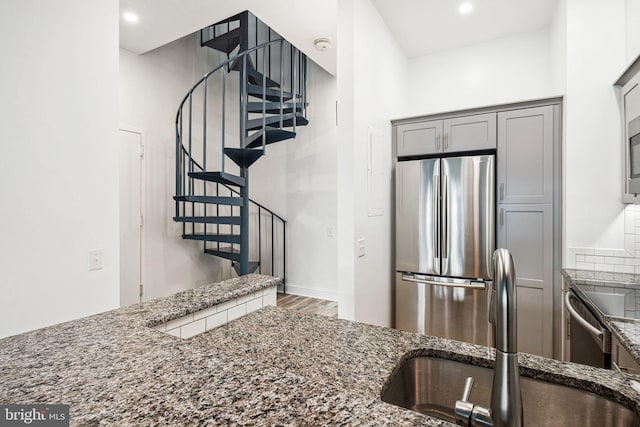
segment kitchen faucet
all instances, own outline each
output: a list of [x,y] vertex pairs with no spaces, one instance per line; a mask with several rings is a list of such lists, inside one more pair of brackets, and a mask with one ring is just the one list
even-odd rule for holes
[[522,400],[517,356],[516,297],[515,270],[512,257],[508,250],[500,248],[493,253],[493,291],[491,295],[490,320],[494,326],[495,334],[495,345],[496,353],[490,409],[475,405],[468,400],[473,384],[473,377],[468,377],[465,382],[462,400],[457,401],[455,407],[456,421],[458,425],[467,426],[522,427],[523,421]]

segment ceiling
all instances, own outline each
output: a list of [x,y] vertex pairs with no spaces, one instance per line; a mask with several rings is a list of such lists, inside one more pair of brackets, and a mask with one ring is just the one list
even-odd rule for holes
[[[291,42],[319,65],[332,74],[336,74],[336,18],[337,0],[167,0],[120,0],[120,47],[138,54],[142,54],[245,10],[249,10],[285,38]],[[318,38],[329,38],[334,46],[323,53],[315,49],[313,42]],[[139,20],[135,25],[122,20],[122,12],[133,11],[139,16]],[[312,17],[309,19],[301,19],[301,17]]]
[[[120,46],[137,54],[145,53],[242,11],[249,10],[308,55],[311,59],[334,76],[336,72],[337,0],[124,0],[120,0],[120,12],[134,11],[141,19],[135,24],[127,23],[120,17]],[[550,25],[558,0],[471,0],[475,9],[468,15],[459,15],[458,6],[464,0],[371,0],[401,47],[409,58],[546,27]],[[323,37],[330,38],[332,48],[323,52],[316,50],[313,44],[314,40]]]
[[462,16],[457,9],[464,0],[371,0],[406,55],[410,58],[424,55],[439,51],[503,37],[513,34],[541,29],[550,25],[558,0],[470,0],[474,7],[473,12]]

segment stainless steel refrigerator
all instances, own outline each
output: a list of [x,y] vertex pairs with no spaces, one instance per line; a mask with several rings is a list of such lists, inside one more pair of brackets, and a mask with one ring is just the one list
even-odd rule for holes
[[493,338],[488,318],[492,271],[491,259],[495,246],[495,155],[461,155],[454,157],[399,161],[396,168],[396,280],[395,297],[396,328],[405,330],[484,345],[492,345]]

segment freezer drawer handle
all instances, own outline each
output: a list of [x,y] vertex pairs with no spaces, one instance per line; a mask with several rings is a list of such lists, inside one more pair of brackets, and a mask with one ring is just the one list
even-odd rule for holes
[[571,316],[583,326],[589,333],[598,338],[600,338],[603,336],[603,332],[592,325],[579,315],[579,314],[572,306],[570,301],[572,297],[574,297],[572,293],[568,292],[565,295],[565,306]]
[[486,289],[486,283],[480,282],[475,282],[461,284],[433,281],[422,279],[416,279],[409,275],[402,274],[402,280],[409,282],[422,283],[430,285],[452,287],[458,288],[481,289]]

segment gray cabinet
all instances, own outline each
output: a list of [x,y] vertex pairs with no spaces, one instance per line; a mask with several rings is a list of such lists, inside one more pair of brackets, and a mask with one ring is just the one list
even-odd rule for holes
[[518,351],[553,357],[553,223],[552,205],[544,204],[540,205],[528,204],[500,204],[498,210],[498,247],[507,248],[513,255],[516,273],[517,295]]
[[512,253],[515,263],[518,305],[518,351],[550,357],[554,356],[554,212],[555,191],[554,180],[555,172],[554,154],[556,147],[557,124],[553,105],[498,112],[498,157],[497,178],[498,220],[497,235],[498,247],[507,248]]
[[553,141],[554,135],[553,106],[538,107],[502,112],[498,113],[498,198],[500,203],[552,203],[553,193]]
[[632,374],[640,374],[640,365],[617,338],[615,335],[612,335],[612,368],[620,372]]
[[399,125],[396,128],[397,156],[411,156],[438,153],[442,151],[442,145],[441,141],[442,135],[442,120],[429,121]]
[[496,149],[496,113],[481,114],[457,117],[441,120],[433,120],[402,124],[396,126],[396,142],[397,156],[402,157],[477,150]]
[[444,120],[443,127],[444,137],[443,152],[455,152],[475,150],[496,149],[496,113],[483,114],[459,117]]

